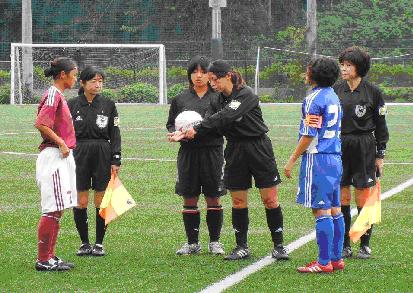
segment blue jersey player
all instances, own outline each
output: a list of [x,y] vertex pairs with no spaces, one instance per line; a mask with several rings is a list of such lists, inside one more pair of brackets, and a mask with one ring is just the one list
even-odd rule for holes
[[302,155],[297,196],[297,202],[305,207],[311,208],[316,221],[316,235],[319,252],[318,260],[312,262],[305,266],[297,268],[300,273],[318,273],[323,272],[327,273],[344,269],[344,262],[342,258],[342,253],[344,234],[344,222],[340,207],[340,182],[342,171],[340,134],[342,113],[339,99],[331,87],[337,79],[339,74],[338,64],[333,60],[326,58],[318,58],[311,60],[307,67],[306,76],[306,83],[312,87],[311,94],[306,97],[302,105],[302,119],[300,125],[298,145],[284,168],[285,175],[290,179],[292,168],[297,159]]

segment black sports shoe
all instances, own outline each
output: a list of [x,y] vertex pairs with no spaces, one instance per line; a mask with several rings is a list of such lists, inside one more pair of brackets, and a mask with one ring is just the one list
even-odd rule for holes
[[35,265],[35,269],[38,271],[66,271],[71,269],[70,267],[62,263],[59,264],[57,261],[52,258],[45,262],[36,261]]
[[348,258],[352,257],[353,253],[351,247],[349,246],[345,247],[344,246],[342,253],[342,257],[344,258]]
[[367,259],[371,257],[371,249],[367,246],[362,246],[358,252],[357,257],[357,258],[362,259]]
[[105,254],[105,250],[104,252],[103,245],[101,244],[95,244],[93,247],[91,254],[94,256],[104,256]]
[[83,243],[80,247],[76,253],[77,256],[81,256],[90,255],[92,252],[92,248],[89,243]]
[[56,256],[54,258],[55,262],[56,260],[58,264],[62,264],[68,266],[69,268],[73,268],[75,267],[74,263],[64,261],[64,260]]
[[272,252],[272,257],[277,260],[288,260],[289,258],[288,252],[286,248],[281,244],[275,247]]
[[224,260],[237,260],[249,258],[251,255],[251,253],[247,246],[245,247],[237,245],[232,251],[230,254],[224,257]]

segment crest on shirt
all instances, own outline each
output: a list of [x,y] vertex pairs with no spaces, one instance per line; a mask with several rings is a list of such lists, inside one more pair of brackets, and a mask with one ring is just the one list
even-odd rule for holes
[[234,110],[237,110],[241,103],[242,102],[236,101],[238,100],[234,100],[230,102],[229,107]]
[[108,116],[102,115],[97,115],[96,121],[96,125],[100,128],[102,129],[106,127],[108,123]]
[[77,116],[75,120],[76,121],[82,121],[83,120],[81,116]]
[[355,110],[355,112],[356,116],[360,118],[364,116],[366,112],[366,108],[367,109],[365,105],[356,105]]

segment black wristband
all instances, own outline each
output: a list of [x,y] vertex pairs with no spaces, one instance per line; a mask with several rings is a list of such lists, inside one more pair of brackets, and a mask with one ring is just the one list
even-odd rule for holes
[[378,158],[382,159],[386,156],[385,155],[386,150],[377,150],[376,154],[376,158]]

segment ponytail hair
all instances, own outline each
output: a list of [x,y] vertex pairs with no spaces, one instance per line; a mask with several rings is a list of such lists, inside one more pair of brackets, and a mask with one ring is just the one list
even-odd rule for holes
[[103,71],[93,66],[87,66],[82,70],[79,78],[80,82],[80,87],[78,91],[78,95],[80,95],[84,94],[84,89],[82,85],[82,83],[86,82],[93,79],[96,75],[100,75],[104,81],[105,77],[105,75]]
[[240,73],[231,69],[230,65],[226,62],[222,60],[219,59],[214,61],[210,64],[208,68],[208,72],[210,72],[217,76],[217,78],[221,78],[226,76],[229,73],[231,76],[231,80],[235,88],[238,90],[246,85],[246,84]]
[[60,78],[60,74],[63,70],[66,73],[68,73],[77,67],[77,65],[75,61],[70,58],[66,57],[57,57],[50,63],[50,67],[44,70],[44,74],[46,78],[52,76],[54,80],[56,80]]

